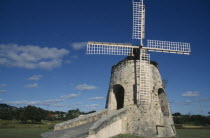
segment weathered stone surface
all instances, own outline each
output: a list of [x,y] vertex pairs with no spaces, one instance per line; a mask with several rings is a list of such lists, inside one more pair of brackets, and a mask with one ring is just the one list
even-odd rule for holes
[[[163,85],[162,80],[160,73],[156,64],[149,64],[150,68],[148,71],[150,72],[150,90],[148,98],[148,102],[147,106],[144,106],[137,104],[137,81],[139,78],[139,61],[125,59],[120,62],[111,68],[112,70],[109,88],[107,96],[106,106],[106,110],[95,113],[91,115],[78,118],[59,124],[55,126],[55,130],[60,130],[77,126],[86,124],[93,123],[88,129],[89,138],[106,138],[122,133],[128,133],[140,136],[147,137],[172,137],[176,136],[176,132],[173,121],[166,93]],[[71,131],[66,134],[70,135]],[[80,131],[79,127],[77,131]]]
[[127,119],[126,115],[126,111],[127,111],[124,107],[124,109],[117,110],[116,112],[110,113],[110,114],[105,116],[96,122],[94,124],[89,130],[89,134],[88,138],[95,138],[99,137],[102,138],[114,136],[120,134],[127,131],[124,129],[126,128],[124,119],[125,120]]
[[[112,67],[112,74],[111,76],[109,90],[107,98],[107,103],[106,107],[107,107],[109,112],[117,111],[118,105],[118,96],[118,92],[124,93],[124,99],[123,108],[127,108],[127,129],[126,127],[127,133],[133,134],[146,137],[172,137],[176,135],[176,131],[174,125],[166,94],[165,89],[164,89],[161,76],[157,66],[150,64],[150,79],[150,87],[151,89],[149,94],[148,103],[147,107],[136,104],[136,87],[135,74],[139,72],[139,62],[134,60],[124,60]],[[122,91],[116,91],[114,86],[118,86]],[[121,89],[119,85],[122,87]]]
[[43,138],[84,138],[88,136],[89,128],[96,122],[89,122],[91,123],[87,123],[76,127],[64,129],[62,130],[53,131],[44,133],[42,135]]
[[94,113],[83,116],[81,116],[77,118],[70,120],[57,124],[54,126],[54,130],[60,130],[74,127],[82,125],[90,122],[94,122],[96,121],[105,115],[107,115],[107,109],[105,109]]

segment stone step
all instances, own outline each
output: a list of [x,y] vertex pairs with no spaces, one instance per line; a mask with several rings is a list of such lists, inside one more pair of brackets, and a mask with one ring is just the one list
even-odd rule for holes
[[60,130],[47,132],[40,135],[44,138],[84,138],[88,136],[89,129],[95,122],[96,121],[92,122],[86,124],[71,128]]

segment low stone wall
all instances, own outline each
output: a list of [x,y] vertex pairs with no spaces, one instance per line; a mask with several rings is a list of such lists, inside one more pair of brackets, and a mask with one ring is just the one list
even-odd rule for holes
[[110,115],[105,116],[96,122],[89,130],[89,134],[88,138],[106,138],[114,136],[119,134],[126,133],[126,131],[125,126],[127,117],[126,116],[126,109],[121,109],[109,114]]
[[54,131],[59,130],[70,128],[78,126],[91,122],[96,121],[102,118],[103,116],[108,114],[107,109],[105,109],[94,113],[82,116],[79,117],[74,119],[63,122],[55,125],[54,127]]

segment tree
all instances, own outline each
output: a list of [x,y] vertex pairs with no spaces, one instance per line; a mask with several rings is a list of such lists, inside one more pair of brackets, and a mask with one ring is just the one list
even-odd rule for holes
[[180,118],[181,117],[175,117],[177,116],[173,117],[174,123],[177,124],[183,124],[183,123]]
[[174,116],[181,116],[181,113],[177,112],[172,115]]
[[208,115],[207,120],[208,125],[210,125],[210,115],[209,117]]
[[25,113],[25,108],[20,108],[22,109],[18,109],[20,110],[19,115],[19,119],[20,119],[22,123],[27,123],[28,119]]
[[193,124],[198,126],[203,125],[201,126],[206,125],[208,124],[208,118],[204,116],[200,115],[192,115],[191,118],[191,122],[192,120]]
[[19,118],[20,119],[22,123],[27,123],[29,119],[30,121],[31,119],[31,121],[33,124],[41,122],[41,120],[46,119],[47,119],[47,117],[49,113],[48,111],[41,109],[43,108],[38,108],[34,106],[29,105],[29,106],[22,108],[20,108],[18,113],[17,118]]
[[0,119],[6,120],[10,120],[14,119],[13,114],[13,110],[8,108],[9,109],[6,108],[4,108],[0,110]]
[[68,119],[72,119],[78,117],[81,113],[79,109],[72,109],[74,110],[69,110],[67,114],[67,117]]
[[25,114],[27,119],[30,120],[31,120],[32,124],[33,123],[41,122],[42,116],[41,111],[40,113],[40,109],[39,111],[38,108],[34,106],[30,106],[30,105],[26,107],[25,110]]
[[41,118],[42,120],[46,120],[49,114],[49,111],[45,110],[41,108],[37,108],[38,112],[41,114]]

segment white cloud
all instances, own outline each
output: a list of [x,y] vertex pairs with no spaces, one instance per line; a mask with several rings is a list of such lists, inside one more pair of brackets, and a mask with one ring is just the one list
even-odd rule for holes
[[87,99],[91,100],[101,100],[105,98],[103,97],[94,97],[90,98]]
[[68,64],[72,63],[72,61],[70,60],[65,60],[65,63]]
[[194,101],[190,100],[185,100],[185,103],[192,103]]
[[202,98],[198,100],[201,102],[210,101],[210,98]]
[[73,59],[78,59],[78,56],[76,55],[70,57]]
[[6,84],[0,84],[0,88],[5,87],[8,85]]
[[[56,107],[61,106],[63,105],[57,103],[61,102],[64,101],[64,100],[77,97],[79,94],[68,94],[70,95],[60,96],[60,98],[47,100],[39,101],[30,101],[26,100],[12,101],[6,101],[4,102],[8,104],[19,105],[41,105],[54,106],[58,106]],[[70,106],[71,105],[67,106],[70,107]]]
[[27,84],[23,87],[31,88],[35,88],[39,86],[38,85],[37,83],[33,83],[31,84]]
[[187,97],[195,97],[200,96],[200,92],[194,91],[196,92],[190,91],[189,92],[183,93],[182,96]]
[[97,109],[99,107],[91,107],[91,109]]
[[28,80],[32,80],[37,81],[39,80],[44,76],[40,75],[34,75],[30,77],[29,76]]
[[0,93],[6,93],[8,91],[6,90],[0,90]]
[[44,105],[48,105],[57,103],[63,101],[63,99],[53,99],[51,100],[45,100],[40,102],[40,104]]
[[76,89],[81,90],[92,90],[96,89],[96,86],[84,84],[79,84],[81,85],[77,85],[76,88]]
[[4,102],[8,104],[19,105],[51,105],[59,102],[63,100],[61,99],[53,99],[55,100],[51,100],[37,101],[29,101],[25,100],[17,101],[10,101]]
[[42,47],[30,45],[23,46],[14,44],[0,44],[0,65],[4,66],[15,67],[31,69],[38,69],[36,68],[45,69],[52,69],[58,67],[62,65],[64,56],[68,55],[69,53],[69,51],[65,49],[50,48],[46,47]]
[[4,100],[0,98],[0,101],[2,101]]
[[99,104],[92,104],[90,105],[84,105],[87,107],[91,107],[95,108],[99,107]]
[[186,100],[181,102],[177,102],[177,104],[188,105],[195,103],[205,102],[210,101],[210,98],[200,98],[202,99],[192,100]]
[[59,98],[66,99],[74,98],[80,95],[78,94],[71,94],[63,96],[62,96]]
[[86,47],[87,43],[88,42],[74,42],[76,43],[71,43],[70,46],[71,47],[75,50],[80,50]]
[[58,107],[71,107],[71,105],[58,104],[51,104],[51,106]]
[[175,103],[178,104],[185,105],[189,105],[195,102],[195,101],[190,100],[186,100],[184,101]]

